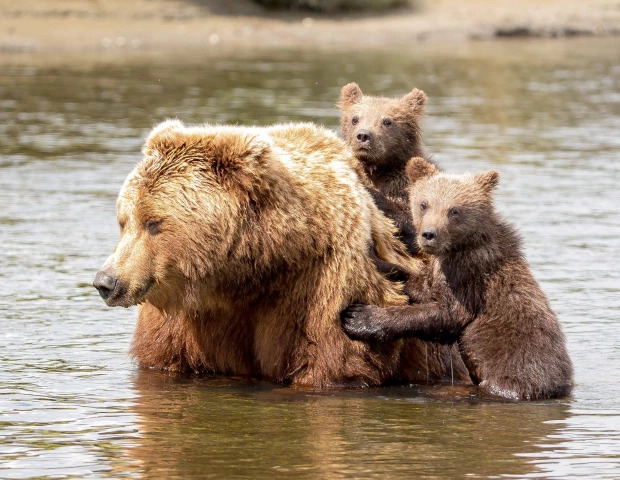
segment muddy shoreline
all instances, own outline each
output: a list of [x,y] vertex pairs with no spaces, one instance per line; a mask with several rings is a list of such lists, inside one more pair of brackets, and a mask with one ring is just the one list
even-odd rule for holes
[[377,14],[343,14],[321,15],[311,12],[276,12],[265,9],[248,0],[225,2],[221,0],[140,0],[125,2],[120,0],[92,1],[60,0],[56,1],[36,0],[20,3],[8,0],[0,0],[0,52],[31,52],[176,51],[200,48],[219,51],[256,50],[279,48],[303,48],[345,50],[378,47],[400,47],[427,42],[458,42],[517,37],[559,37],[620,35],[620,0],[593,0],[586,2],[571,0],[549,0],[543,3],[530,0],[497,3],[490,0],[473,0],[466,2],[455,0],[418,0],[408,7]]

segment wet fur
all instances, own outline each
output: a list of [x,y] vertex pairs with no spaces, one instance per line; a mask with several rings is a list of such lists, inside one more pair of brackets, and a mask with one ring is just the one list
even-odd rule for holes
[[[341,127],[344,140],[362,166],[371,184],[368,188],[375,203],[384,214],[394,222],[397,236],[405,245],[411,255],[416,256],[420,254],[416,230],[412,221],[408,193],[409,181],[405,170],[408,162],[413,157],[422,157],[432,163],[424,148],[421,124],[425,112],[426,94],[420,90],[415,88],[401,98],[392,98],[364,95],[358,84],[350,83],[342,87],[338,107],[341,112]],[[460,380],[468,380],[469,376],[455,347],[449,354],[445,346],[434,345],[435,350],[446,352],[443,358],[452,363],[452,369]],[[376,262],[377,267],[390,278],[406,282],[410,273],[405,266],[393,264],[389,265],[384,262]],[[372,138],[368,149],[361,149],[355,135],[361,131],[368,131]],[[411,300],[416,301],[419,297],[417,282],[413,281],[405,285],[405,290]],[[392,122],[388,127],[382,123],[387,118]],[[355,116],[357,123],[353,125],[352,120]]]
[[[437,242],[418,237],[422,248],[432,253],[428,263],[412,280],[421,283],[417,290],[427,297],[417,305],[385,308],[365,305],[350,309],[345,320],[344,328],[352,337],[378,342],[413,336],[426,340],[447,343],[457,342],[473,381],[490,394],[516,399],[536,399],[567,396],[571,391],[573,370],[559,323],[544,294],[533,277],[522,253],[521,242],[514,229],[498,216],[493,207],[492,192],[498,181],[498,172],[458,176],[442,174],[422,159],[413,159],[408,170],[412,180],[411,201],[414,221],[419,233],[438,228]],[[450,219],[450,213],[455,206],[459,208],[456,218]]]
[[[340,328],[339,312],[349,304],[360,302],[388,307],[407,303],[400,287],[379,274],[369,253],[371,244],[378,259],[416,269],[417,264],[393,235],[393,224],[379,212],[364,185],[364,176],[341,140],[328,131],[309,124],[293,124],[262,128],[211,126],[188,127],[177,121],[167,121],[152,130],[143,148],[144,158],[127,178],[117,201],[122,238],[102,270],[120,278],[123,294],[109,300],[109,305],[140,305],[131,354],[144,367],[167,370],[244,375],[314,387],[334,385],[373,385],[396,381],[416,382],[445,376],[449,367],[442,354],[419,339],[398,340],[374,346],[349,339]],[[145,228],[150,219],[162,223],[155,235]]]

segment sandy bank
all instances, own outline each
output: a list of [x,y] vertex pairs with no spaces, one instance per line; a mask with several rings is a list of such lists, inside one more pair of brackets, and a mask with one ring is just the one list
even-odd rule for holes
[[393,11],[379,15],[352,15],[322,16],[309,13],[273,13],[247,0],[133,0],[129,2],[121,0],[30,0],[23,2],[0,0],[0,52],[39,51],[43,52],[121,50],[180,50],[188,48],[233,49],[265,49],[279,47],[306,47],[330,49],[342,49],[408,45],[423,41],[461,41],[511,36],[536,36],[545,37],[587,35],[620,35],[620,0],[538,0],[505,1],[481,0],[420,0],[410,8]]

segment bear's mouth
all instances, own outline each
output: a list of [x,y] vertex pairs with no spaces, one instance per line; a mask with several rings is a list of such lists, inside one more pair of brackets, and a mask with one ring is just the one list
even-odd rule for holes
[[126,308],[144,303],[146,295],[155,282],[155,278],[151,277],[147,281],[135,294],[131,294],[126,288],[121,285],[114,293],[112,296],[105,300],[106,304],[111,307],[118,306]]
[[155,282],[155,280],[152,276],[143,287],[136,293],[135,298],[135,304],[139,304],[144,302],[145,298],[146,295]]
[[420,244],[420,248],[424,253],[431,254],[437,254],[440,250],[437,245],[424,243],[425,242],[419,242]]

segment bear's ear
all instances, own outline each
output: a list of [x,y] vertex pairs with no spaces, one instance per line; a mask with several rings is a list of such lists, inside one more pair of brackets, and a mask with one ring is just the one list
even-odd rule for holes
[[142,152],[145,156],[149,156],[156,151],[164,155],[169,150],[178,146],[184,142],[184,138],[183,134],[185,130],[183,123],[177,119],[168,119],[155,127],[154,127],[147,138],[142,148]]
[[210,141],[208,147],[209,153],[208,157],[215,177],[223,184],[235,184],[245,190],[257,185],[257,180],[264,169],[264,157],[271,149],[270,140],[254,134],[240,134],[236,132],[220,132]]
[[425,93],[421,90],[415,88],[401,99],[401,103],[405,105],[408,109],[416,113],[420,114],[424,112],[427,97]]
[[363,96],[362,90],[357,83],[350,83],[342,87],[339,102],[337,106],[341,111],[355,104],[360,102]]
[[491,194],[494,189],[496,188],[499,183],[499,173],[494,170],[490,170],[490,171],[479,173],[474,176],[474,180],[479,187],[487,194]]
[[437,173],[437,169],[435,165],[420,157],[412,157],[409,161],[406,167],[406,173],[408,177],[411,185],[412,184],[423,178],[433,175]]

